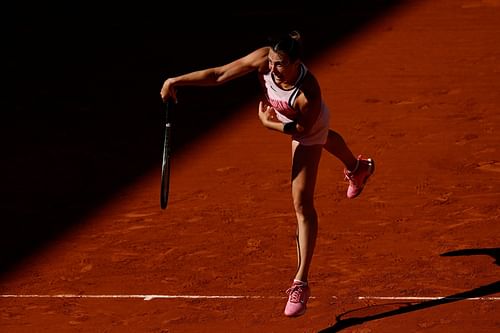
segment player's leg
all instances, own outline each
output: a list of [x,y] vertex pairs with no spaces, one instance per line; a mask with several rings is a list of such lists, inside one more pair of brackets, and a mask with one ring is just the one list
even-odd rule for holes
[[292,146],[292,197],[297,219],[297,232],[299,263],[297,272],[295,279],[306,282],[310,264],[314,249],[317,231],[317,214],[314,205],[314,192],[316,183],[318,168],[322,150],[320,145],[305,146],[293,141]]
[[328,133],[327,141],[324,146],[324,149],[339,159],[344,165],[347,170],[354,170],[358,161],[340,134],[330,129]]
[[323,147],[326,150],[338,158],[345,166],[344,173],[345,177],[349,182],[349,186],[347,192],[347,198],[356,198],[361,192],[368,179],[373,173],[375,169],[375,163],[373,159],[364,157],[360,155],[356,158],[351,151],[340,134],[330,129],[328,133],[327,141]]
[[292,145],[292,195],[297,221],[297,245],[298,265],[297,270],[292,287],[288,290],[289,298],[285,311],[286,316],[298,316],[305,312],[307,301],[309,297],[308,274],[314,251],[317,236],[318,222],[317,214],[314,205],[314,193],[319,163],[323,147],[320,145],[304,146],[293,140]]

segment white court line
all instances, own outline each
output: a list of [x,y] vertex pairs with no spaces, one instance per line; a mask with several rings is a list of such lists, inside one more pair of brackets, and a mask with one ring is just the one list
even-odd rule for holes
[[[73,294],[35,295],[37,294],[7,294],[3,295],[0,295],[0,298],[73,298],[118,299],[142,299],[146,301],[157,299],[285,299],[288,297],[272,296],[233,295],[153,295],[142,294],[120,295],[95,295]],[[500,300],[500,297],[473,297],[469,298],[465,297],[405,297],[381,296],[358,296],[357,300],[387,300],[410,301],[446,300],[496,301]],[[316,299],[313,295],[310,299]],[[331,296],[331,298],[339,298],[335,296]]]
[[109,298],[114,299],[112,298],[118,299],[122,298],[127,299],[134,299],[134,298],[146,300],[147,301],[155,299],[282,299],[287,297],[260,296],[240,295],[143,295],[139,294],[133,295],[93,295],[71,294],[42,295],[16,295],[12,294],[10,295],[0,295],[0,298],[100,298],[104,299]]
[[410,297],[402,297],[380,296],[381,297],[374,296],[361,296],[357,298],[360,300],[397,300],[401,301],[410,300],[424,301],[433,300],[472,300],[470,301],[478,300],[485,301],[483,300],[492,301],[496,301],[500,300],[500,297],[469,297],[471,298],[465,297]]

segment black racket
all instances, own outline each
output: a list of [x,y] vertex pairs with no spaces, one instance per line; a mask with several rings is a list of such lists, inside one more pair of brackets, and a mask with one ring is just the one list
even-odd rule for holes
[[170,111],[172,102],[169,99],[165,104],[165,129],[164,134],[163,155],[161,175],[161,189],[160,200],[161,208],[164,209],[167,207],[169,195],[170,178],[171,156],[171,134]]

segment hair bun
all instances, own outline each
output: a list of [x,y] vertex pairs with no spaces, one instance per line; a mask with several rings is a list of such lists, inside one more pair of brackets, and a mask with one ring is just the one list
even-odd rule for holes
[[301,33],[296,30],[294,30],[289,33],[290,38],[291,38],[298,41],[301,39]]

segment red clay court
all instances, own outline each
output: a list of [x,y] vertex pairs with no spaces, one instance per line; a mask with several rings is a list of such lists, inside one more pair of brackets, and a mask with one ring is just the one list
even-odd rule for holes
[[310,276],[312,297],[306,315],[291,320],[282,314],[296,262],[294,235],[296,222],[290,195],[290,139],[262,127],[257,117],[259,94],[256,79],[251,77],[213,89],[185,89],[174,111],[174,152],[168,209],[161,211],[159,199],[162,135],[159,91],[164,77],[228,61],[254,48],[268,34],[260,24],[252,35],[246,23],[273,19],[275,12],[234,14],[232,31],[207,25],[205,35],[190,31],[176,32],[152,19],[138,28],[118,18],[99,17],[88,38],[82,21],[61,20],[74,34],[63,34],[64,25],[24,16],[18,28],[24,42],[18,45],[15,115],[5,133],[2,239],[0,298],[0,332],[107,332],[188,333],[200,332],[491,333],[500,331],[500,135],[500,0],[424,0],[402,2],[382,1],[370,7],[340,6],[329,13],[289,11],[287,25],[298,21],[306,36],[307,64],[317,76],[332,114],[331,127],[341,133],[355,153],[368,154],[377,161],[377,170],[358,199],[346,199],[341,163],[324,153],[316,191],[316,204],[319,216],[319,234]]

